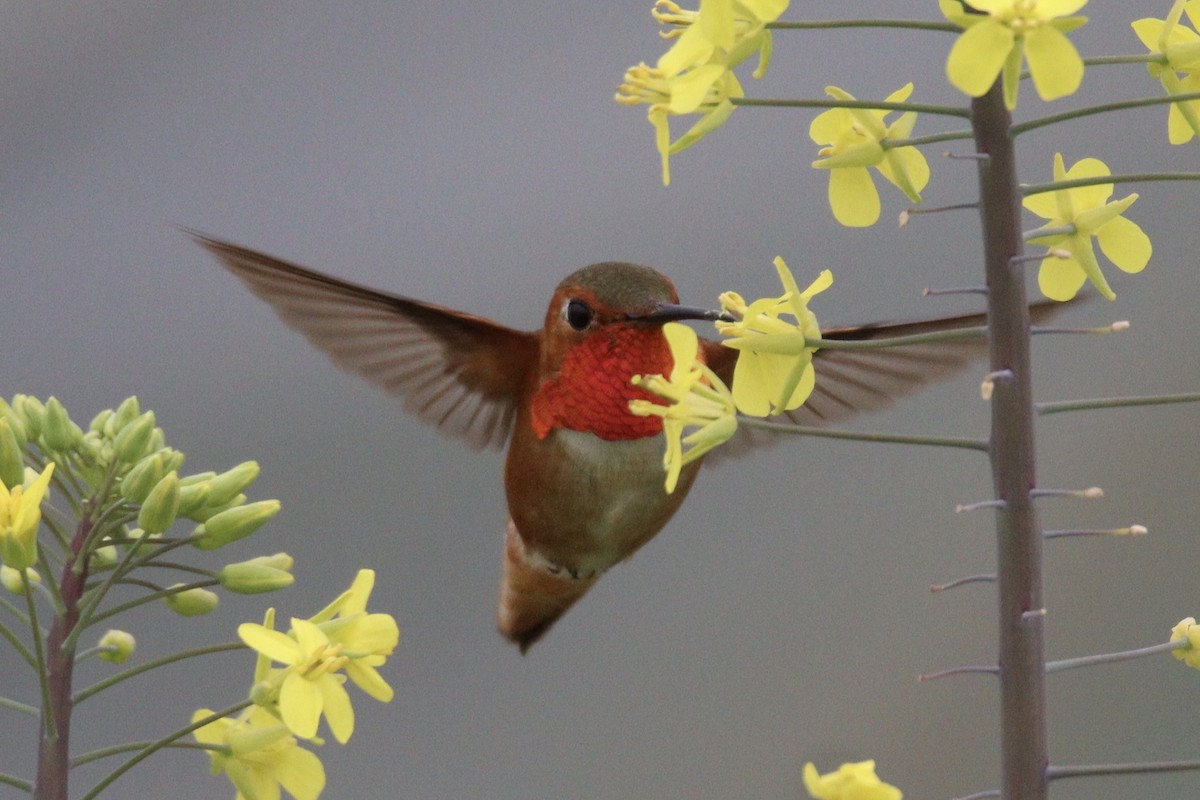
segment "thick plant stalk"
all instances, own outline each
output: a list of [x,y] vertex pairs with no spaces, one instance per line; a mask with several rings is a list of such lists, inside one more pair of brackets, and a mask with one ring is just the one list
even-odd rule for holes
[[988,293],[990,367],[995,375],[992,399],[991,459],[996,497],[1004,502],[997,510],[1000,672],[1002,741],[1001,797],[1007,800],[1046,800],[1048,782],[1046,733],[1041,531],[1031,492],[1036,485],[1029,317],[1020,223],[1020,189],[1018,185],[1010,116],[1005,106],[999,82],[987,94],[971,102],[977,151],[987,157],[979,161],[980,201]]

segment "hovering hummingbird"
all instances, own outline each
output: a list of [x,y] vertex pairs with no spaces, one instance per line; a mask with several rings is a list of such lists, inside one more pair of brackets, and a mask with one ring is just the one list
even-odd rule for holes
[[[337,365],[398,397],[422,420],[476,448],[508,446],[504,477],[509,512],[498,606],[498,630],[524,652],[613,565],[628,558],[665,526],[686,497],[702,462],[685,465],[674,493],[664,492],[662,420],[629,413],[629,400],[652,397],[630,383],[634,374],[669,374],[673,361],[660,328],[666,321],[719,319],[721,313],[681,305],[671,280],[649,267],[619,262],[595,263],[566,276],[552,295],[542,329],[524,333],[463,312],[370,289],[194,232],[193,238]],[[985,351],[982,343],[905,345],[876,351],[818,350],[815,355],[816,387],[808,402],[790,416],[799,424],[822,425],[886,406],[897,397],[956,370]],[[983,314],[905,323],[823,328],[824,339],[861,340],[914,334],[983,324]],[[700,354],[717,375],[730,384],[738,352],[702,338]],[[736,450],[750,443],[751,432],[742,431],[719,451]]]

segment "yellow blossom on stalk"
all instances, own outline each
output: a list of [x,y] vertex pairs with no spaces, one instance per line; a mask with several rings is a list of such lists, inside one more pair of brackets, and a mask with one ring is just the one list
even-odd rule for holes
[[[880,216],[880,199],[867,167],[873,167],[889,181],[902,190],[911,201],[921,202],[920,192],[928,183],[930,172],[927,161],[917,148],[911,146],[891,147],[889,142],[910,137],[917,118],[916,112],[906,112],[890,124],[885,124],[886,110],[833,108],[818,115],[810,125],[809,135],[813,141],[824,146],[818,153],[822,158],[813,162],[812,167],[830,170],[828,197],[834,217],[846,227],[865,227],[874,224]],[[912,94],[913,84],[909,83],[886,97],[886,103],[903,102]],[[836,100],[853,101],[853,96],[837,87],[828,86],[825,93]]]
[[[720,297],[721,307],[739,319],[735,322],[717,322],[716,327],[721,334],[732,338],[722,341],[723,345],[740,351],[733,378],[733,398],[739,411],[754,416],[776,415],[797,408],[807,400],[815,385],[815,373],[811,360],[817,348],[809,345],[808,340],[821,336],[816,316],[807,308],[809,300],[832,285],[833,279],[830,270],[824,270],[806,290],[799,291],[793,276],[782,258],[776,258],[774,263],[784,288],[784,294],[777,298],[763,298],[747,305],[741,296],[731,291]],[[781,315],[792,316],[794,323],[780,319]]]
[[768,68],[772,51],[772,33],[766,26],[777,19],[788,7],[790,0],[701,0],[698,11],[685,10],[672,0],[657,0],[651,15],[661,24],[676,27],[661,34],[663,38],[679,40],[685,37],[704,38],[714,50],[719,48],[726,53],[726,65],[732,69],[755,53],[759,55],[759,63],[753,75],[756,79],[764,77]]
[[[1131,25],[1137,36],[1150,51],[1163,57],[1166,63],[1151,62],[1147,65],[1149,73],[1160,80],[1165,90],[1171,95],[1200,92],[1200,34],[1179,24],[1184,11],[1195,27],[1200,27],[1200,0],[1176,0],[1165,20],[1145,18],[1134,21]],[[1183,144],[1200,135],[1200,101],[1193,100],[1171,104],[1168,116],[1168,139],[1173,144]]]
[[[41,504],[47,493],[55,463],[51,461],[39,475],[27,469],[25,484],[7,487],[0,481],[0,560],[13,569],[23,570],[37,562],[37,531],[41,518]],[[37,475],[30,481],[30,475]]]
[[1188,641],[1188,646],[1175,649],[1172,653],[1176,659],[1184,661],[1187,666],[1200,669],[1200,627],[1194,617],[1189,617],[1182,620],[1171,630],[1170,642]]
[[[277,708],[281,718],[290,730],[302,738],[314,737],[323,714],[336,739],[344,744],[351,736],[354,726],[354,712],[344,685],[347,677],[371,696],[385,702],[392,700],[393,691],[375,671],[398,644],[399,632],[394,619],[388,614],[368,614],[364,609],[375,579],[372,570],[362,570],[351,588],[311,620],[292,618],[288,634],[273,630],[273,610],[269,611],[264,626],[245,622],[237,630],[243,642],[259,653],[256,681],[267,684],[263,705]],[[267,670],[265,659],[284,664],[283,669]]]
[[945,71],[950,83],[968,95],[979,98],[991,88],[998,76],[1002,76],[1005,101],[1010,110],[1016,107],[1022,60],[1026,60],[1036,90],[1043,100],[1051,100],[1072,94],[1079,88],[1084,72],[1084,64],[1076,49],[1065,34],[1085,24],[1087,18],[1069,16],[1084,6],[1088,0],[969,0],[969,7],[983,14],[969,13],[961,0],[938,0],[945,18],[965,29],[949,53]]
[[[672,493],[676,487],[683,466],[692,462],[730,438],[737,430],[736,410],[730,391],[715,373],[698,359],[698,338],[692,328],[674,322],[663,325],[663,333],[672,354],[673,363],[670,378],[659,375],[633,376],[632,383],[673,402],[665,405],[642,399],[630,400],[630,412],[640,416],[660,416],[667,447],[663,465],[667,472],[665,487],[666,493]],[[699,428],[687,436],[682,435],[687,428]]]
[[[1110,301],[1116,296],[1101,271],[1090,238],[1095,237],[1103,253],[1119,268],[1128,273],[1138,273],[1147,265],[1152,253],[1151,240],[1138,225],[1122,216],[1139,196],[1135,193],[1113,202],[1107,202],[1113,191],[1112,182],[1030,195],[1023,200],[1025,208],[1048,220],[1046,228],[1069,228],[1069,232],[1032,237],[1030,241],[1055,250],[1065,250],[1071,255],[1068,259],[1049,254],[1040,264],[1039,287],[1047,298],[1063,301],[1071,299],[1088,279]],[[1084,158],[1065,171],[1061,154],[1055,154],[1054,182],[1111,175],[1108,167],[1098,159]]]
[[[316,800],[323,790],[326,780],[323,765],[315,754],[300,747],[285,725],[259,706],[250,706],[235,719],[219,719],[195,730],[193,734],[199,743],[217,748],[209,750],[213,775],[224,771],[237,790],[236,800],[279,800],[282,788],[297,800]],[[209,716],[214,712],[201,708],[192,715],[193,724]]]
[[815,800],[901,800],[902,792],[897,788],[880,780],[875,772],[875,762],[871,760],[842,764],[837,771],[823,775],[819,774],[813,762],[807,763],[804,768],[803,777],[806,789]]
[[[656,146],[661,157],[663,184],[670,185],[669,156],[685,149],[725,123],[735,109],[730,98],[742,97],[744,93],[735,75],[720,63],[706,63],[677,68],[673,63],[669,69],[663,66],[664,61],[673,61],[677,51],[673,48],[652,68],[643,63],[628,69],[615,97],[618,103],[625,105],[649,104],[648,118],[656,131]],[[671,141],[669,117],[683,114],[702,114],[701,118],[675,142]],[[675,47],[690,43],[681,38]]]

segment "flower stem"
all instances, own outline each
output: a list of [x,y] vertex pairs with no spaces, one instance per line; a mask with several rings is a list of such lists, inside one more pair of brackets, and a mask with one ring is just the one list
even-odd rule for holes
[[0,707],[6,708],[15,711],[34,717],[38,717],[41,713],[39,708],[4,697],[0,696]]
[[[78,756],[72,760],[72,767],[78,767],[91,762],[123,753],[142,750],[154,744],[150,740],[140,742],[129,742],[124,744],[112,746],[92,751]],[[174,742],[164,746],[168,748],[187,749],[195,749],[207,751],[220,750],[220,746],[213,745],[196,742]]]
[[215,653],[246,649],[246,645],[239,642],[229,642],[201,647],[186,651],[165,656],[128,669],[104,679],[89,687],[77,693],[73,698],[73,703],[77,705],[94,695],[114,685],[156,668],[178,662],[188,658]]
[[1200,759],[1199,760],[1150,762],[1114,764],[1078,765],[1059,766],[1051,765],[1046,768],[1046,774],[1049,781],[1064,778],[1172,772],[1200,770]]
[[867,101],[861,100],[847,101],[831,99],[814,100],[800,99],[741,98],[729,98],[734,106],[750,106],[784,108],[812,108],[827,109],[832,108],[871,109],[906,112],[910,111],[932,115],[949,116],[969,119],[970,111],[964,107],[879,101]]
[[1179,640],[1131,650],[1064,659],[1047,662],[1045,671],[1048,673],[1089,666],[1112,663],[1169,652],[1189,645],[1188,640]]
[[1024,196],[1028,196],[1048,192],[1097,185],[1140,182],[1166,181],[1195,181],[1200,180],[1200,172],[1175,172],[1173,173],[1141,173],[1099,176],[1038,184],[1028,184],[1021,187]]
[[29,781],[12,776],[5,773],[0,773],[0,785],[7,785],[24,791],[30,795],[33,790],[33,784]]
[[911,20],[881,19],[867,20],[793,21],[778,21],[766,24],[767,28],[773,30],[815,30],[853,28],[885,28],[948,32],[956,33],[961,32],[961,28],[948,22],[944,23]]
[[1105,398],[1063,401],[1043,402],[1034,404],[1036,413],[1043,415],[1071,411],[1143,406],[1196,402],[1200,401],[1200,393],[1149,396]]
[[812,347],[830,350],[870,350],[919,344],[981,340],[986,337],[986,327],[967,327],[913,335],[861,340],[845,339],[805,338],[805,344]]
[[1044,674],[1043,616],[1026,614],[1042,607],[1042,542],[1036,507],[1028,490],[1036,486],[1030,342],[1030,318],[1023,270],[1015,260],[1023,255],[1020,221],[1020,195],[1010,117],[999,81],[985,95],[972,101],[972,118],[978,152],[988,157],[977,162],[988,303],[990,369],[1011,371],[1011,379],[996,382],[992,399],[991,458],[995,496],[1006,503],[994,513],[997,523],[999,626],[998,664],[1005,665],[999,676],[1001,711],[1001,795],[1012,800],[1046,800],[1049,786],[1043,766],[1048,762]]
[[1010,126],[1009,135],[1014,138],[1023,133],[1043,127],[1092,115],[1156,105],[1172,104],[1176,102],[1200,99],[1200,91],[1161,97],[1122,101],[1080,108]]
[[824,428],[781,423],[774,423],[756,418],[739,416],[739,424],[758,429],[797,435],[877,443],[892,443],[925,446],[933,446],[976,450],[986,452],[989,444],[981,440],[953,437],[911,436],[870,432],[859,432],[832,430]]

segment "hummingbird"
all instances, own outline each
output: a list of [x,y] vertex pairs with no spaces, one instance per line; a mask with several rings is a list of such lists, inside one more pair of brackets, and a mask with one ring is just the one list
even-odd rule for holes
[[[554,290],[540,331],[519,331],[464,312],[368,288],[205,235],[188,232],[228,270],[339,367],[402,399],[406,408],[445,435],[458,438],[474,449],[508,447],[503,476],[508,508],[497,615],[499,632],[525,652],[612,566],[629,558],[666,525],[686,498],[704,458],[684,466],[674,493],[664,491],[662,423],[660,418],[635,416],[629,410],[629,400],[653,397],[630,382],[633,375],[669,374],[673,361],[661,329],[667,321],[719,319],[721,312],[681,305],[673,281],[652,268],[625,262],[599,262],[570,273]],[[809,401],[789,415],[797,424],[823,425],[886,406],[896,398],[958,370],[985,352],[983,341],[908,345],[872,351],[818,350],[815,355],[816,387]],[[983,314],[909,322],[822,328],[822,339],[859,340],[908,335],[984,324]],[[701,338],[700,357],[724,381],[731,384],[737,351]],[[754,444],[754,434],[744,429],[718,451],[736,451]]]

